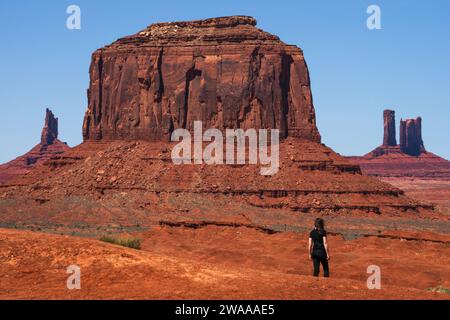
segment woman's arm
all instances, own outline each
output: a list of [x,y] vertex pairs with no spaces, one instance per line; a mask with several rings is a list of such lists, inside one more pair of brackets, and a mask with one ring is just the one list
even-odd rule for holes
[[323,237],[323,241],[325,250],[327,255],[327,258],[329,261],[330,257],[327,243],[327,237],[325,237],[327,236]]
[[309,238],[308,251],[309,259],[311,259],[312,247],[312,241],[311,237]]

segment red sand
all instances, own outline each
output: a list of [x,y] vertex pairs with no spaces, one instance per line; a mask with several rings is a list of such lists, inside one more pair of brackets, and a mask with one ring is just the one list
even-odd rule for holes
[[[66,236],[59,236],[27,231],[0,229],[0,299],[7,299],[450,299],[450,294],[427,292],[427,288],[441,285],[450,287],[450,267],[449,243],[434,243],[426,241],[411,241],[373,237],[347,241],[337,236],[330,237],[332,279],[310,277],[311,264],[306,255],[307,235],[290,233],[269,234],[246,228],[208,227],[200,229],[176,228],[166,227],[153,229],[140,235],[143,239],[143,247],[141,251],[104,243],[97,240]],[[366,269],[371,263],[381,267],[382,290],[368,290],[366,286]],[[74,263],[81,267],[81,290],[66,290],[66,267]]]

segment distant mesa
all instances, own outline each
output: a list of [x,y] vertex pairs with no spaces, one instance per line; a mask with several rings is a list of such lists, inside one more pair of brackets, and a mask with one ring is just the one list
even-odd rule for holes
[[34,147],[27,153],[11,161],[0,166],[0,184],[11,182],[15,178],[28,172],[37,165],[56,156],[71,148],[66,143],[62,142],[58,139],[58,118],[55,117],[51,110],[47,108],[46,110],[44,127],[43,127],[41,135],[41,142]]
[[384,129],[383,144],[367,154],[361,157],[347,157],[353,162],[360,165],[363,173],[370,175],[388,177],[406,177],[445,178],[450,178],[450,162],[426,150],[424,144],[422,137],[422,118],[418,117],[414,119],[400,119],[400,144],[397,145],[395,119],[395,111],[391,110],[383,110]]

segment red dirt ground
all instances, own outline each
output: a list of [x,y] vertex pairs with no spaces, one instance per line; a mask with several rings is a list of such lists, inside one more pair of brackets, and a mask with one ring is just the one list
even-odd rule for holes
[[412,198],[431,203],[435,205],[438,212],[447,216],[450,216],[450,179],[429,179],[405,177],[385,177],[380,179],[405,191],[406,195]]
[[[449,237],[441,238],[442,242],[416,241],[371,237],[347,241],[338,236],[330,236],[332,279],[310,277],[311,263],[307,258],[306,249],[307,234],[288,233],[268,234],[252,229],[208,226],[203,228],[194,229],[181,227],[158,227],[137,235],[143,239],[143,247],[140,251],[101,242],[97,240],[6,229],[0,229],[0,299],[224,299],[450,299],[449,294],[427,292],[427,288],[440,285],[450,287],[450,262]],[[382,290],[369,290],[366,286],[366,267],[374,263],[381,267]],[[72,264],[81,266],[81,290],[66,290],[66,267]]]

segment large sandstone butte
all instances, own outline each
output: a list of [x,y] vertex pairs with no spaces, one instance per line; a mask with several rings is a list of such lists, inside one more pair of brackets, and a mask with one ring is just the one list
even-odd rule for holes
[[426,150],[422,138],[422,120],[420,116],[415,119],[401,119],[400,124],[400,144],[396,144],[395,121],[395,112],[391,110],[385,110],[383,114],[384,122],[384,133],[383,144],[367,154],[361,157],[347,157],[353,162],[359,165],[364,173],[369,175],[385,177],[410,177],[440,179],[450,179],[450,162]]
[[0,165],[0,184],[11,181],[15,178],[28,172],[37,165],[46,161],[55,156],[60,154],[69,149],[67,144],[58,140],[58,118],[55,118],[53,113],[47,107],[44,126],[41,135],[41,142],[34,147],[27,153],[7,163]]
[[93,54],[90,70],[91,83],[88,92],[88,106],[83,125],[83,136],[85,141],[107,139],[105,140],[134,139],[168,141],[173,130],[177,128],[193,129],[193,121],[202,120],[205,128],[279,128],[283,137],[292,136],[320,142],[320,136],[316,124],[308,71],[302,51],[298,47],[283,43],[278,37],[258,29],[254,18],[245,16],[235,16],[185,22],[157,23],[134,35],[122,38],[112,44],[98,50]]
[[[14,183],[0,188],[0,223],[24,227],[38,224],[41,229],[61,232],[62,226],[90,234],[106,228],[117,230],[134,230],[158,224],[216,225],[255,227],[265,230],[296,230],[308,228],[298,217],[322,215],[344,216],[349,215],[396,217],[403,214],[408,217],[430,216],[432,207],[410,199],[400,190],[378,180],[361,174],[360,168],[320,143],[320,136],[316,126],[307,67],[300,49],[283,43],[276,37],[255,28],[255,19],[247,17],[229,17],[199,21],[156,24],[133,36],[124,38],[95,52],[92,58],[88,108],[83,126],[84,142],[62,154],[54,157]],[[192,128],[192,120],[203,120],[204,126],[252,128],[280,128],[287,137],[280,142],[280,171],[272,176],[261,176],[259,165],[174,165],[170,156],[174,143],[167,141],[172,128]]]

